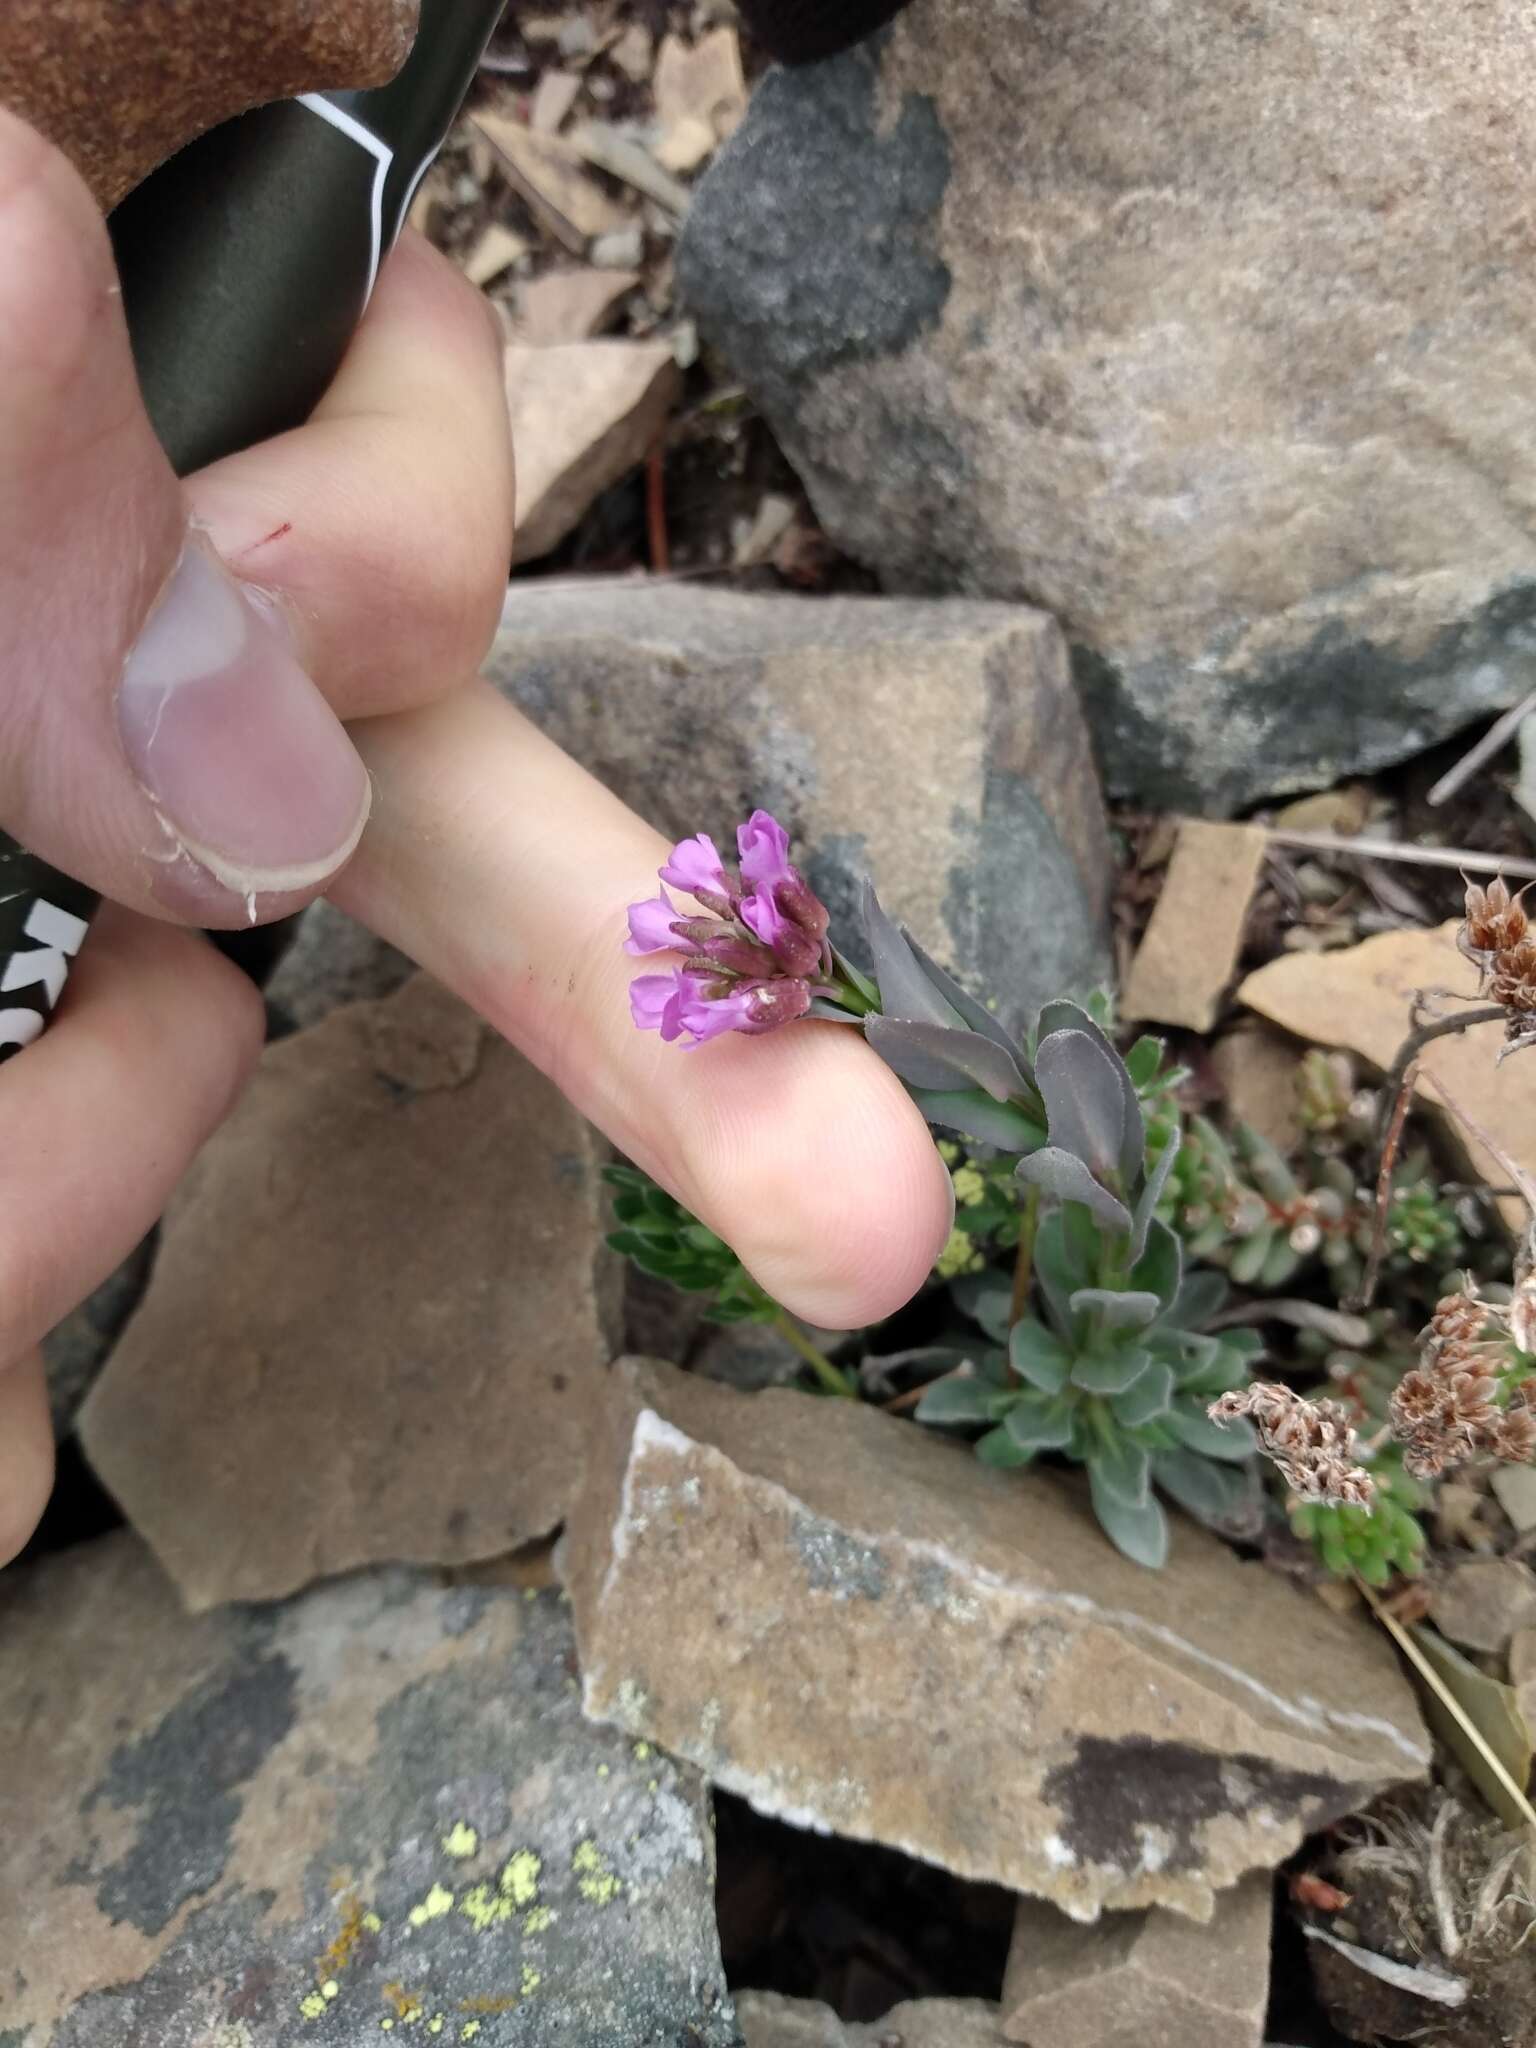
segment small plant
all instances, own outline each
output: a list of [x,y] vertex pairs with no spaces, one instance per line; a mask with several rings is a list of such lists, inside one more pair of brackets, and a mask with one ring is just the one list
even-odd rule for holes
[[[1506,1309],[1465,1288],[1439,1306],[1413,1369],[1384,1371],[1414,1325],[1381,1310],[1376,1327],[1309,1301],[1274,1302],[1308,1336],[1346,1325],[1379,1338],[1383,1373],[1357,1369],[1371,1400],[1308,1399],[1283,1382],[1250,1380],[1263,1347],[1228,1288],[1271,1297],[1320,1264],[1338,1296],[1395,1274],[1400,1307],[1463,1255],[1469,1215],[1440,1192],[1424,1154],[1397,1159],[1398,1116],[1380,1175],[1367,1165],[1376,1106],[1337,1055],[1309,1055],[1299,1081],[1305,1143],[1292,1161],[1252,1130],[1180,1116],[1177,1073],[1150,1037],[1122,1057],[1106,1034],[1107,1005],[1047,1004],[1026,1046],[887,916],[866,884],[862,916],[869,974],[835,948],[826,910],[788,856],[788,835],[761,810],[738,830],[739,866],[729,868],[706,835],[680,842],[659,874],[708,914],[684,913],[665,893],[630,908],[630,952],[683,958],[631,984],[634,1022],[688,1046],[819,1017],[859,1029],[934,1127],[955,1187],[956,1223],[933,1277],[984,1339],[898,1354],[928,1384],[894,1398],[929,1426],[970,1436],[983,1463],[1015,1469],[1049,1456],[1086,1467],[1093,1508],[1110,1539],[1137,1563],[1160,1566],[1169,1541],[1161,1495],[1210,1523],[1255,1526],[1258,1449],[1284,1480],[1291,1523],[1329,1568],[1379,1585],[1420,1565],[1423,1479],[1468,1455],[1530,1456],[1536,1449],[1536,1282],[1523,1281]],[[824,1357],[718,1237],[634,1168],[612,1170],[618,1228],[609,1242],[649,1272],[711,1297],[711,1318],[779,1326],[828,1393],[855,1396],[863,1385]],[[1466,948],[1522,1045],[1536,1009],[1536,949],[1519,906],[1498,888],[1470,893]]]

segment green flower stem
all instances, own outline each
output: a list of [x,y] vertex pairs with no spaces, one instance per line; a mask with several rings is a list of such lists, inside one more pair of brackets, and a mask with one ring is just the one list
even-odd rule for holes
[[850,1376],[833,1364],[783,1309],[778,1308],[772,1324],[809,1366],[826,1392],[839,1398],[858,1399],[857,1388]]
[[1032,1279],[1033,1255],[1039,1217],[1040,1192],[1037,1186],[1029,1185],[1021,1206],[1019,1236],[1014,1269],[1009,1318],[1010,1328],[1022,1320],[1026,1312]]
[[860,1018],[882,1014],[878,1002],[867,999],[847,981],[835,976],[819,984],[812,984],[825,992],[829,1000],[834,1001],[852,1015]]

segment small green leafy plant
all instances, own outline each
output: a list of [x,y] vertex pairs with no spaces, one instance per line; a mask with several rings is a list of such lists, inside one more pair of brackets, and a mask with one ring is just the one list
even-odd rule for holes
[[729,1246],[636,1167],[620,1164],[605,1169],[604,1178],[615,1191],[612,1205],[618,1228],[607,1237],[610,1247],[632,1261],[640,1269],[684,1291],[714,1296],[704,1313],[708,1319],[720,1323],[775,1323],[784,1312],[747,1272]]

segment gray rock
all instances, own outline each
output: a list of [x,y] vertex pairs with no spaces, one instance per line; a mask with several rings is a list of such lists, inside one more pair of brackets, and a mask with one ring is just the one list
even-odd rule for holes
[[0,1586],[0,1724],[7,1732],[0,1819],[0,2041],[17,2048],[370,2048],[389,2037],[515,2048],[738,2048],[714,1926],[712,1833],[705,1789],[691,1770],[580,1720],[570,1626],[560,1596],[499,1588],[445,1588],[428,1576],[394,1569],[321,1589],[285,1607],[187,1617],[139,1542],[126,1532],[7,1576]]
[[929,1999],[903,2002],[873,2024],[845,2023],[824,2003],[759,1992],[746,1992],[735,2001],[747,2048],[1004,2048],[997,2007],[979,2000]]
[[727,843],[735,823],[760,804],[781,818],[834,917],[834,936],[857,956],[856,890],[865,872],[923,941],[1020,1021],[1049,997],[1091,989],[1107,976],[1108,842],[1100,793],[1060,634],[1043,614],[1021,606],[729,595],[670,585],[648,587],[567,581],[514,587],[488,671],[500,690],[630,805],[675,837],[706,829]]
[[1158,801],[1230,804],[1395,760],[1536,684],[1535,279],[1520,259],[1536,130],[1536,18],[1521,0],[1264,0],[1087,10],[1076,0],[917,0],[877,42],[822,65],[766,77],[741,127],[698,186],[678,254],[684,300],[759,400],[833,538],[898,588],[1030,599],[1065,623],[1113,788]]
[[1260,2048],[1270,1983],[1273,1884],[1263,1871],[1221,1896],[1211,1926],[1201,1928],[1163,1909],[1109,1916],[1089,1930],[1034,1900],[1020,1900],[1003,1994],[1003,2034],[1010,2040],[1044,2048]]
[[557,1563],[575,1607],[586,1712],[689,1759],[763,1812],[802,1826],[885,1843],[959,1874],[1046,1898],[1082,1922],[1106,1909],[1160,1906],[1202,1920],[1249,1871],[1277,1866],[1308,1834],[1427,1769],[1430,1749],[1413,1695],[1381,1633],[1338,1616],[1186,1521],[1176,1527],[1168,1568],[1149,1572],[1121,1557],[1093,1522],[1082,1488],[1057,1474],[988,1471],[964,1448],[862,1405],[782,1389],[749,1396],[660,1366],[628,1360],[616,1367]]
[[403,954],[323,898],[310,905],[301,916],[292,942],[266,986],[267,1000],[290,1026],[303,1029],[318,1023],[338,1007],[355,1001],[380,999],[396,992],[415,971],[414,964]]
[[385,1002],[348,1004],[317,1026],[269,1046],[239,1106],[196,1161],[167,1214],[151,1286],[80,1414],[80,1436],[90,1462],[193,1605],[286,1595],[318,1577],[381,1562],[456,1563],[506,1552],[554,1529],[578,1487],[591,1416],[619,1334],[620,1263],[602,1242],[608,1211],[597,1138],[554,1087],[456,998],[422,975]]
[[55,1439],[62,1441],[73,1429],[76,1416],[107,1359],[116,1340],[143,1293],[153,1263],[154,1237],[153,1233],[46,1338],[42,1346]]

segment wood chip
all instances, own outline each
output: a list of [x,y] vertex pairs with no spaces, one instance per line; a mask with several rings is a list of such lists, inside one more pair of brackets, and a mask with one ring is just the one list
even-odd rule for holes
[[553,235],[575,254],[583,254],[589,239],[624,226],[628,214],[586,173],[580,156],[563,138],[534,134],[519,123],[499,115],[480,113],[472,117],[495,151],[507,179]]
[[656,157],[670,170],[683,173],[697,168],[736,128],[745,114],[748,98],[736,30],[727,26],[712,31],[691,47],[673,34],[665,38],[658,55],[654,78],[656,113],[661,135]]
[[[1452,921],[1433,930],[1402,930],[1381,934],[1334,953],[1280,957],[1248,977],[1237,991],[1241,1003],[1304,1040],[1356,1052],[1385,1073],[1410,1030],[1410,1008],[1416,992],[1448,989],[1472,996],[1476,979],[1454,944],[1459,925]],[[1536,1051],[1525,1051],[1495,1065],[1505,1040],[1501,1023],[1493,1022],[1431,1042],[1419,1057],[1422,1075],[1442,1077],[1451,1092],[1520,1162],[1536,1163]],[[1475,1140],[1457,1134],[1454,1141],[1469,1157],[1473,1171],[1491,1186],[1507,1185],[1507,1175]],[[1418,1093],[1454,1134],[1456,1128],[1426,1079],[1420,1079]],[[1525,1206],[1516,1198],[1498,1205],[1513,1229],[1522,1227]],[[1459,1005],[1445,1001],[1447,1015]]]
[[574,148],[589,163],[624,182],[679,219],[687,212],[690,196],[686,189],[639,143],[605,122],[588,122],[581,125],[570,139]]
[[520,563],[546,554],[568,534],[600,493],[640,464],[656,441],[682,383],[668,344],[597,340],[550,347],[508,346],[505,363],[513,442],[517,452],[517,528],[513,560]]
[[533,133],[553,135],[557,132],[571,111],[581,91],[582,78],[577,74],[557,69],[551,69],[544,72],[534,93],[529,116],[529,128]]
[[1184,820],[1160,896],[1130,972],[1124,996],[1125,1018],[1208,1030],[1216,1019],[1221,997],[1235,969],[1251,897],[1263,864],[1268,835],[1259,827]]
[[483,230],[463,263],[464,274],[472,284],[483,287],[530,251],[530,245],[525,239],[502,224],[493,222]]
[[638,272],[589,269],[551,271],[521,286],[511,324],[511,338],[526,346],[552,346],[589,339],[600,333],[619,301],[642,281]]

